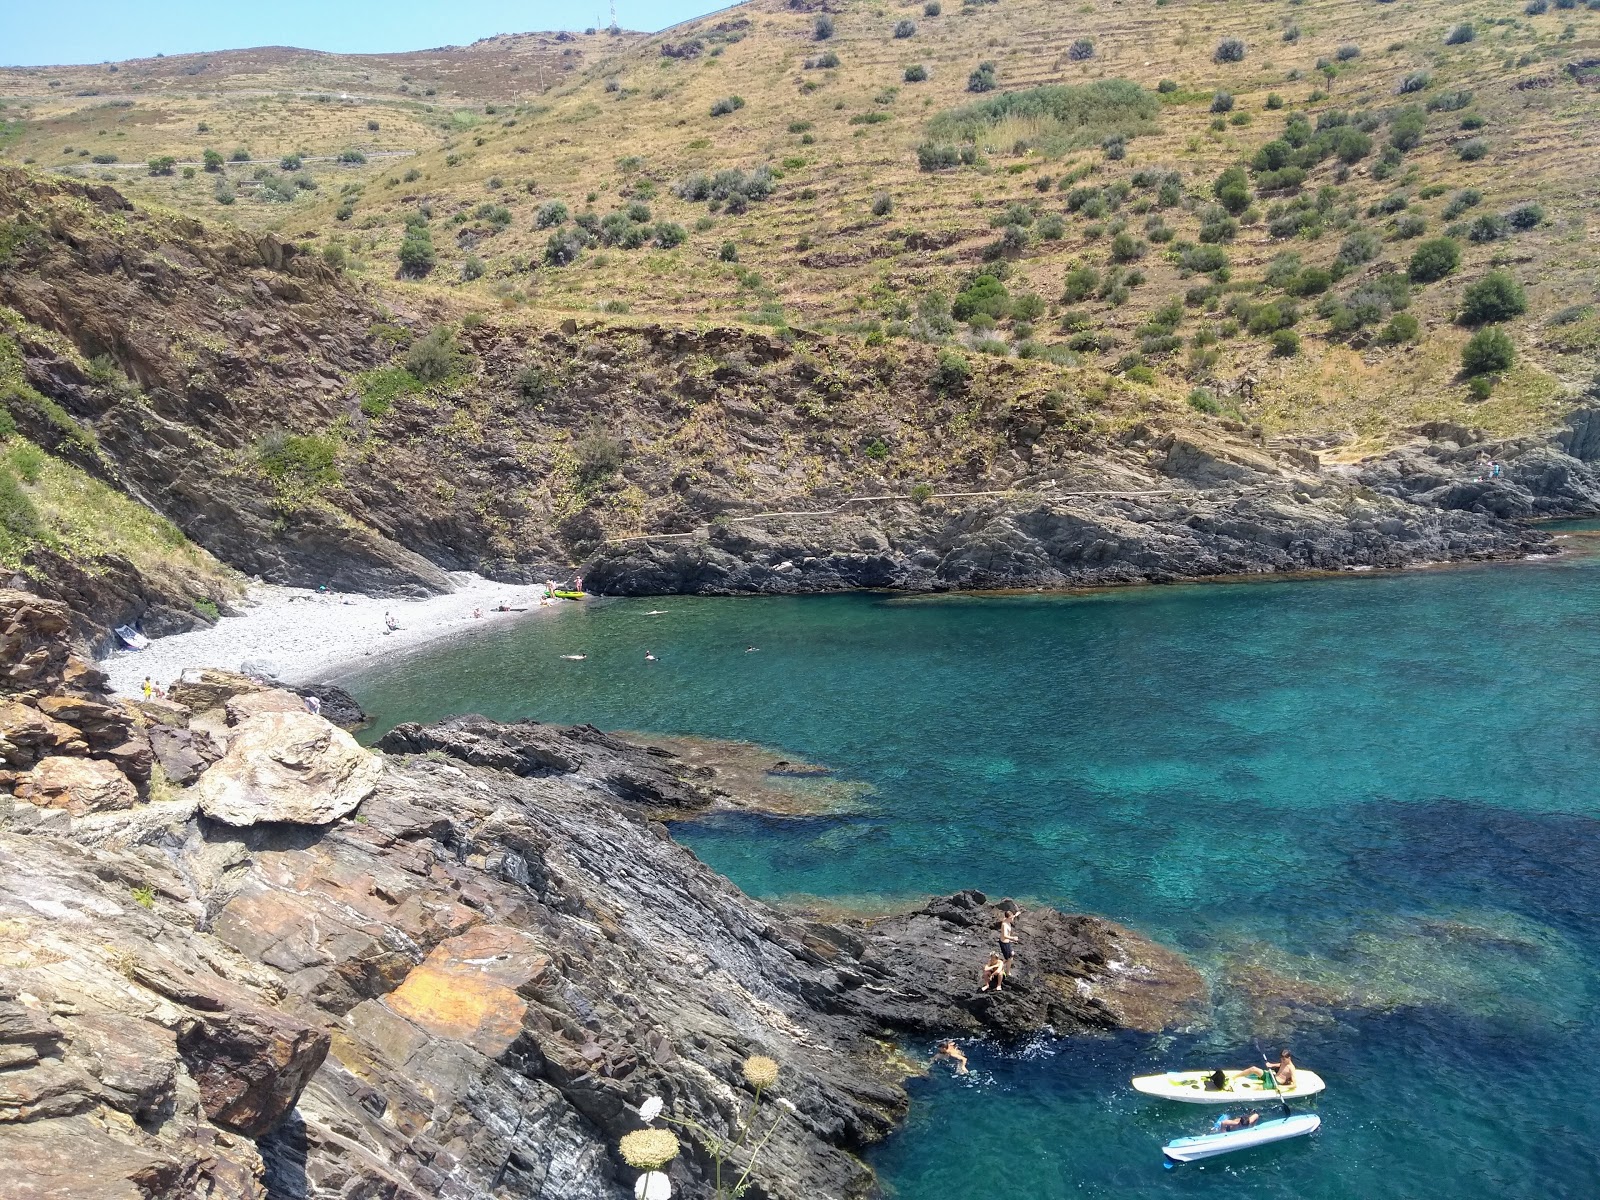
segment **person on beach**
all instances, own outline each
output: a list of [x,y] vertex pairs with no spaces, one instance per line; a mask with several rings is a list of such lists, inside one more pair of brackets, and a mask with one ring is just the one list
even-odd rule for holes
[[384,618],[386,631],[391,633],[400,629],[400,626],[391,613],[385,611]]
[[[1295,1080],[1295,1068],[1289,1049],[1281,1049],[1278,1062],[1267,1062],[1265,1067],[1271,1070],[1276,1084],[1281,1088],[1293,1087]],[[1266,1073],[1262,1068],[1249,1068],[1244,1073],[1245,1077],[1265,1081]]]
[[999,992],[1003,990],[1003,981],[1007,968],[1005,960],[997,953],[991,953],[982,970],[982,986],[980,990],[985,992],[992,991]]
[[308,694],[302,697],[303,703],[307,712],[313,715],[320,715],[320,709],[321,701],[317,696]]
[[483,615],[481,607],[474,607],[472,614],[472,619],[481,619]]
[[934,1059],[930,1066],[936,1064],[940,1058],[947,1058],[952,1061],[954,1073],[959,1076],[968,1074],[967,1056],[962,1052],[953,1040],[948,1039],[939,1045]]
[[142,685],[142,692],[145,700],[151,700],[154,694],[155,687],[151,678],[147,676],[144,679]]

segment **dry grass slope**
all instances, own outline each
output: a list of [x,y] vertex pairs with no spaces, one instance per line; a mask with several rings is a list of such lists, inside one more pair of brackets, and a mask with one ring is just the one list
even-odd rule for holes
[[[1600,137],[1600,12],[1583,2],[1530,15],[1511,0],[1445,6],[1430,0],[1134,0],[1066,6],[1031,0],[925,5],[852,0],[827,4],[834,32],[818,40],[815,5],[759,0],[650,36],[504,39],[404,65],[399,55],[363,64],[281,52],[213,56],[201,71],[129,63],[140,90],[82,98],[61,95],[103,67],[0,77],[15,126],[4,154],[80,171],[102,144],[128,162],[168,153],[181,160],[171,177],[106,167],[144,201],[262,228],[327,248],[350,269],[458,311],[528,307],[535,322],[578,312],[683,324],[745,322],[878,341],[930,337],[995,355],[1028,355],[1113,370],[1137,388],[1362,452],[1401,438],[1419,421],[1447,417],[1508,434],[1549,426],[1590,382],[1600,347],[1593,169]],[[1471,331],[1456,320],[1464,287],[1497,266],[1526,289],[1526,312],[1507,321],[1519,361],[1483,395],[1460,372],[1460,351]],[[1107,143],[1116,120],[1074,127],[1028,106],[1030,88],[1137,83],[1156,113]],[[1295,113],[1330,130],[1299,178],[1271,191],[1251,162]],[[219,205],[214,172],[185,177],[181,162],[239,146],[257,156],[367,154],[367,162],[226,167],[238,199]],[[678,186],[697,172],[771,170],[771,195],[714,203]],[[1448,233],[1461,247],[1460,267],[1441,280],[1397,288],[1418,244]],[[435,263],[421,280],[395,281],[406,219],[428,227]],[[951,325],[950,302],[984,270],[1003,275],[1004,298]],[[922,170],[917,149],[930,142],[960,151],[963,134],[976,134],[963,163]],[[997,96],[1013,110],[976,127],[940,115]],[[1230,166],[1248,168],[1232,214],[1221,211],[1215,181]],[[995,90],[969,92],[969,76],[987,61]],[[1240,39],[1242,61],[1217,61],[1219,40]],[[553,233],[567,249],[568,266],[546,261]],[[527,86],[532,63],[550,66],[545,88]],[[1476,36],[1451,45],[1448,31],[1466,21]],[[314,189],[279,183],[307,171]]]

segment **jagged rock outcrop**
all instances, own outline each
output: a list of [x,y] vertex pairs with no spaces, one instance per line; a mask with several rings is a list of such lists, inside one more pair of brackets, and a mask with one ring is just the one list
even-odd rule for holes
[[[386,741],[395,751],[353,813],[325,823],[228,825],[202,815],[197,798],[230,758],[203,769],[195,786],[118,812],[63,814],[46,829],[0,811],[0,1149],[9,1196],[209,1196],[229,1200],[409,1200],[530,1195],[625,1200],[635,1177],[615,1151],[648,1096],[662,1096],[671,1112],[726,1134],[751,1104],[741,1065],[752,1054],[777,1060],[780,1078],[766,1093],[778,1124],[751,1176],[754,1193],[778,1200],[867,1197],[876,1187],[858,1152],[889,1134],[906,1109],[905,1063],[882,1039],[943,1033],[1060,1034],[1187,1021],[1203,983],[1184,961],[1107,922],[1043,911],[1025,913],[1018,968],[1001,995],[979,995],[976,976],[997,910],[976,892],[958,894],[901,917],[841,924],[756,903],[675,843],[656,816],[689,812],[717,799],[702,768],[597,732],[465,719],[434,728],[404,727]],[[689,1135],[671,1171],[681,1196],[707,1197],[709,1157]],[[234,728],[229,752],[283,724],[320,720],[303,713],[261,713]],[[150,705],[175,730],[182,708]]]
[[951,510],[907,504],[826,521],[805,519],[713,526],[704,536],[686,540],[632,541],[609,546],[587,570],[586,587],[607,594],[642,595],[684,592],[708,594],[817,592],[862,587],[919,590],[1086,586],[1166,581],[1183,578],[1406,565],[1459,559],[1519,557],[1549,547],[1548,535],[1489,515],[1358,493],[1346,485],[1309,483],[1302,487],[1262,481],[1209,492],[1000,502]]

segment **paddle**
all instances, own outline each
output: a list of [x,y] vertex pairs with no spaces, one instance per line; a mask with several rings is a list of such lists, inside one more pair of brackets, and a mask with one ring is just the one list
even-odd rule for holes
[[1277,1095],[1286,1117],[1292,1115],[1286,1097],[1278,1084],[1275,1073],[1264,1051],[1260,1046],[1259,1039],[1253,1039],[1255,1046],[1263,1061],[1263,1084],[1270,1087]]

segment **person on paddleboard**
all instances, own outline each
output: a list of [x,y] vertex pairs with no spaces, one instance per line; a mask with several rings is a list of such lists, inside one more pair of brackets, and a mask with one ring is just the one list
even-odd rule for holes
[[1260,1122],[1261,1116],[1259,1112],[1253,1110],[1238,1117],[1231,1117],[1224,1114],[1216,1123],[1215,1128],[1216,1132],[1228,1132],[1253,1126]]

